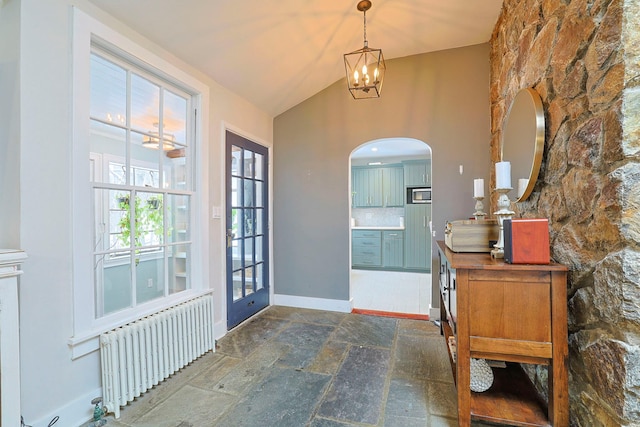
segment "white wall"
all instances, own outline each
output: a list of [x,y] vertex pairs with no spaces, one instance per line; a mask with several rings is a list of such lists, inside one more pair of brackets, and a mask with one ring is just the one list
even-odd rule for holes
[[[71,98],[72,80],[70,59],[72,22],[71,5],[77,6],[154,53],[193,75],[210,86],[209,129],[209,206],[224,206],[223,175],[223,128],[225,124],[268,145],[272,143],[272,117],[223,88],[83,0],[10,0],[1,11],[0,25],[8,6],[20,5],[20,58],[19,101],[11,105],[19,105],[20,183],[19,244],[29,255],[28,262],[24,264],[20,295],[21,341],[22,411],[26,423],[35,427],[46,426],[53,416],[60,416],[59,425],[73,426],[90,419],[92,412],[90,400],[99,395],[101,386],[98,353],[94,352],[72,361],[68,340],[72,336],[73,314],[72,299],[74,286],[92,286],[88,283],[72,283],[72,245],[71,232],[73,225],[71,198]],[[209,284],[216,298],[216,323],[224,326],[224,225],[222,219],[214,220],[209,213],[210,227],[210,271]],[[0,194],[9,185],[19,185],[15,175],[8,184],[0,179]],[[0,229],[0,244],[9,239]],[[0,138],[0,150],[7,146]],[[1,25],[0,35],[4,35],[5,27]],[[5,119],[0,118],[1,129]],[[217,336],[225,331],[216,330]]]
[[19,95],[18,89],[19,75],[19,58],[20,4],[18,0],[0,2],[0,248],[17,248],[19,244],[19,189],[17,185],[19,174]]

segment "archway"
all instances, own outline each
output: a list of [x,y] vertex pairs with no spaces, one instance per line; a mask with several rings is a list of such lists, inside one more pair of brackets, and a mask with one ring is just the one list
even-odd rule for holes
[[425,200],[430,196],[432,151],[427,143],[411,138],[386,138],[366,142],[354,149],[350,156],[350,243],[350,297],[354,312],[377,314],[392,314],[415,318],[428,318],[432,295],[431,264],[431,200]]

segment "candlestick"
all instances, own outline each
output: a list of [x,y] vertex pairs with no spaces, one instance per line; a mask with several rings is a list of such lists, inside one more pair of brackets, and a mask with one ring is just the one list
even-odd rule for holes
[[475,219],[478,220],[485,219],[483,218],[487,215],[483,210],[483,203],[482,201],[484,197],[473,197],[476,199],[475,210],[476,210],[474,214]]
[[498,242],[494,245],[494,249],[490,253],[493,258],[504,258],[504,229],[503,224],[504,220],[512,217],[516,213],[510,210],[511,203],[507,195],[507,194],[512,188],[508,188],[496,188],[496,190],[499,194],[498,202],[497,203],[499,210],[493,214],[497,216],[499,227],[499,237]]
[[474,179],[474,198],[484,198],[484,179]]
[[511,167],[510,162],[503,161],[495,163],[496,181],[496,188],[499,189],[503,188],[507,188],[511,189]]
[[526,178],[520,178],[518,181],[518,189],[517,198],[519,199],[524,193],[525,192],[528,185],[528,181],[530,181]]

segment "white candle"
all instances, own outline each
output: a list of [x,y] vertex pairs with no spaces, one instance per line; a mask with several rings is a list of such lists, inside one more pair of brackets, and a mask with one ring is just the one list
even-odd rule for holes
[[484,180],[482,179],[474,179],[474,198],[484,198]]
[[503,161],[495,163],[496,179],[496,188],[503,189],[511,188],[511,169],[510,162]]
[[518,181],[518,198],[520,198],[524,193],[528,185],[528,179],[524,178],[520,178]]

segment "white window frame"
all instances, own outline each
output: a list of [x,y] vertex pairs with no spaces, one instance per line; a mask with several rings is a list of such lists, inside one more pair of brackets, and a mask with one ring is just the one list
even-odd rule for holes
[[193,240],[192,251],[191,289],[143,304],[137,307],[96,319],[95,311],[96,303],[92,253],[94,220],[93,215],[89,165],[90,105],[90,56],[94,45],[106,50],[156,74],[181,88],[193,97],[193,107],[197,111],[193,152],[193,189],[191,227],[194,236],[208,236],[208,169],[205,163],[208,156],[207,137],[209,133],[208,126],[209,87],[175,64],[155,54],[77,8],[73,6],[72,63],[72,116],[73,120],[72,179],[72,206],[73,284],[73,302],[74,306],[73,335],[69,340],[73,359],[99,349],[99,334],[194,297],[212,292],[209,282],[209,244],[207,238]]

